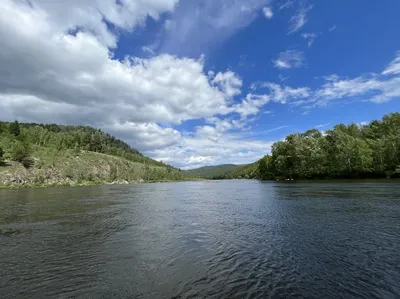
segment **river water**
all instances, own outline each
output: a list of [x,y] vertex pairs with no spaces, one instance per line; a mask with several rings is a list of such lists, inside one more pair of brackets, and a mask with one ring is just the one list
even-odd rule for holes
[[240,180],[149,184],[126,186],[108,186],[13,190],[0,190],[0,298],[272,298],[400,298],[400,182],[378,182],[290,183],[264,182]]

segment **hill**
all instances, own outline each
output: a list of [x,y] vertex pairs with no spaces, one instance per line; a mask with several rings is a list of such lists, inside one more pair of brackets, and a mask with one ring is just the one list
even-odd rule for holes
[[211,166],[207,166],[189,170],[183,171],[187,174],[191,176],[209,179],[219,176],[223,175],[223,174],[232,170],[240,167],[239,165],[231,164],[221,164],[223,165]]
[[100,130],[89,127],[34,124],[0,122],[0,186],[65,185],[97,184],[104,183],[130,183],[158,181],[184,180],[189,178],[182,172],[173,167],[144,156],[138,151],[122,141]]
[[254,163],[248,164],[247,165],[239,166],[224,173],[217,175],[213,176],[212,179],[259,179],[258,165],[258,161]]

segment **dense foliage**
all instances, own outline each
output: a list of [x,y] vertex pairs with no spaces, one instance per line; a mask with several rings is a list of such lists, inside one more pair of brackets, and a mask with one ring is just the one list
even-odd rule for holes
[[364,126],[355,124],[346,125],[340,124],[322,134],[317,130],[313,129],[301,134],[292,134],[286,137],[286,140],[275,143],[272,148],[272,156],[264,158],[260,165],[260,175],[264,177],[305,178],[321,178],[330,177],[334,178],[369,177],[399,177],[400,155],[400,113],[394,113],[384,117],[381,121],[373,121],[369,124]]
[[304,133],[292,134],[286,137],[285,141],[276,142],[272,147],[272,154],[266,156],[257,162],[258,168],[243,167],[218,177],[216,179],[227,178],[295,179],[334,178],[375,178],[400,177],[400,113],[394,113],[385,116],[380,120],[373,121],[367,125],[351,124],[347,126],[343,124],[336,125],[333,129],[323,132],[313,129]]
[[138,162],[158,166],[166,166],[161,162],[156,161],[144,156],[139,152],[127,144],[111,135],[91,127],[83,126],[66,126],[51,124],[19,123],[17,121],[9,123],[5,122],[0,122],[0,147],[11,160],[22,162],[27,158],[33,147],[39,147],[54,148],[60,150],[69,149],[73,149],[78,151],[83,150],[91,151],[121,157],[133,162]]

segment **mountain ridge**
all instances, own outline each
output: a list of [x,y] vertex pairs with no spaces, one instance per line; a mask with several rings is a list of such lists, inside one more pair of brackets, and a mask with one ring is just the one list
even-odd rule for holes
[[215,177],[223,174],[241,166],[242,165],[232,164],[221,164],[219,165],[209,166],[205,166],[197,168],[186,170],[184,170],[184,173],[194,176],[202,178],[211,179]]

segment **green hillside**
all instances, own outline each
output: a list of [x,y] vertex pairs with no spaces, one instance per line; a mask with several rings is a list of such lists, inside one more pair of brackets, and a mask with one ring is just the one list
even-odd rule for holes
[[155,181],[167,181],[184,180],[188,178],[182,171],[144,156],[138,151],[122,141],[104,132],[90,127],[32,124],[0,122],[0,186],[65,185],[97,184],[106,183],[122,184]]
[[187,174],[191,176],[209,179],[219,176],[223,175],[225,173],[240,167],[239,165],[231,164],[222,164],[224,165],[211,166],[207,166],[189,170],[183,171]]
[[258,166],[258,162],[256,162],[251,164],[240,166],[230,170],[230,171],[217,175],[213,176],[212,179],[258,179],[259,177]]

